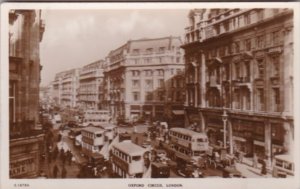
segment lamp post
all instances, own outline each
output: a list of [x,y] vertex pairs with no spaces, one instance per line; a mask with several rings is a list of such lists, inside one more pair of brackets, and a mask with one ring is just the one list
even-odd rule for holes
[[226,133],[227,135],[226,131],[226,127],[228,116],[226,111],[224,109],[222,117],[223,123],[223,143],[225,150],[226,148]]

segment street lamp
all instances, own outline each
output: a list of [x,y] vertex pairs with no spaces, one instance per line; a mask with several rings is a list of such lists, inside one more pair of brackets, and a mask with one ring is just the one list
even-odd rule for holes
[[222,117],[223,123],[223,143],[225,150],[226,148],[226,125],[228,117],[227,113],[224,109]]

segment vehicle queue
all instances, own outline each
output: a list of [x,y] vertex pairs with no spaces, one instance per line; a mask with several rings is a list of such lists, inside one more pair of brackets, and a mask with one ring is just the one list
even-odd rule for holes
[[[222,174],[217,176],[230,177],[243,177],[241,173],[234,166],[235,157],[228,154],[227,150],[219,146],[210,146],[206,134],[193,131],[186,128],[168,128],[164,122],[163,127],[155,126],[148,126],[147,132],[144,132],[144,143],[138,146],[132,139],[131,132],[127,133],[126,129],[119,133],[121,126],[111,123],[110,115],[108,111],[100,111],[96,112],[91,111],[84,113],[82,123],[78,122],[68,122],[66,128],[63,124],[62,129],[69,129],[69,136],[87,158],[90,163],[83,166],[91,170],[97,166],[101,165],[101,170],[103,170],[104,161],[107,169],[109,177],[121,177],[125,178],[140,177],[145,177],[145,173],[150,170],[150,174],[146,177],[159,178],[167,178],[173,176],[169,173],[173,171],[177,176],[186,177],[205,177],[205,171],[209,166],[213,169],[219,169]],[[273,175],[276,177],[283,177],[286,175],[293,175],[294,169],[293,165],[285,158],[275,157]],[[101,153],[106,145],[108,155],[109,153],[109,157],[106,161]],[[149,141],[149,137],[151,141],[155,138],[159,140],[158,144],[154,146]],[[57,112],[54,117],[54,120],[60,122],[61,118]],[[87,119],[97,117],[101,114],[101,122],[95,122],[96,119]],[[135,132],[137,126],[133,126],[132,132]],[[143,144],[148,143],[151,147]],[[86,177],[90,177],[89,173]],[[95,120],[93,122],[88,120]]]

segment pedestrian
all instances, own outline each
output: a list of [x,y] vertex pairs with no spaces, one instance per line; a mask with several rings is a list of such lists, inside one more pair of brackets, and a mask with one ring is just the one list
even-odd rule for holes
[[48,152],[48,163],[50,164],[52,160],[52,152],[50,152],[52,151]]
[[66,178],[67,172],[65,168],[65,166],[63,166],[61,176],[61,178]]
[[53,168],[53,178],[57,178],[57,174],[59,173],[59,170],[56,164],[55,165]]
[[253,158],[253,167],[256,168],[257,168],[258,159],[256,153],[254,153]]
[[95,178],[98,177],[98,169],[99,168],[95,167],[93,169],[94,176]]
[[70,152],[68,157],[69,165],[73,164],[72,163],[72,160],[73,156],[71,152]]
[[58,149],[56,147],[53,151],[53,160],[55,161],[57,157],[58,153]]
[[66,154],[62,154],[61,158],[63,166],[65,165],[66,158],[67,158]]
[[262,162],[261,174],[264,175],[266,175],[267,174],[266,163],[264,159]]

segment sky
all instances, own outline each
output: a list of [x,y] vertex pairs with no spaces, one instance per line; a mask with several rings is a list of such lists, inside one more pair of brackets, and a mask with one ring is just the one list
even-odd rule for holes
[[45,21],[45,30],[42,41],[40,44],[40,59],[43,66],[42,73],[42,77],[41,86],[47,85],[54,80],[55,74],[62,71],[74,68],[79,68],[85,65],[104,58],[108,55],[109,51],[113,50],[126,43],[129,39],[151,38],[171,36],[181,36],[183,41],[184,28],[188,26],[188,14],[189,10],[185,9],[169,10],[119,10],[115,9],[109,10],[51,10],[42,10],[43,18]]

